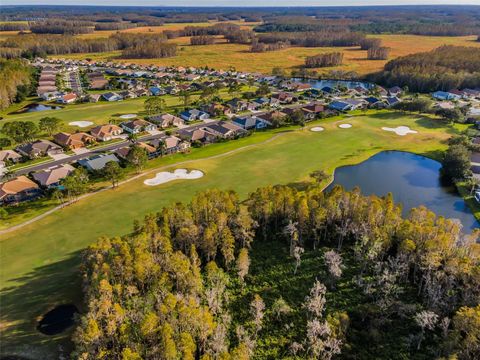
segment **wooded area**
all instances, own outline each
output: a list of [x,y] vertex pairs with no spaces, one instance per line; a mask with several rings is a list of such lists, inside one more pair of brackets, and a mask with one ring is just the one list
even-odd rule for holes
[[[176,204],[135,223],[132,233],[122,237],[102,238],[85,252],[83,266],[85,295],[88,307],[73,338],[76,345],[75,356],[80,359],[112,358],[213,359],[233,359],[266,358],[268,354],[305,358],[330,359],[335,355],[352,356],[374,354],[376,358],[453,357],[463,360],[472,359],[480,355],[479,332],[480,309],[478,303],[480,292],[478,231],[460,241],[461,224],[437,216],[424,208],[414,209],[405,220],[401,215],[401,208],[393,203],[391,195],[384,198],[362,196],[358,189],[348,193],[337,187],[326,195],[319,184],[307,184],[303,191],[287,186],[271,186],[259,189],[250,195],[244,207],[235,193],[213,190],[198,194],[189,204]],[[298,273],[306,276],[303,259],[317,253],[322,254],[308,276],[313,282],[303,285],[301,291],[284,288],[285,295],[294,293],[294,298],[273,297],[270,290],[256,283],[256,275],[268,280],[268,273],[253,273],[250,265],[262,243],[271,248],[269,256],[285,249],[283,264],[290,262],[290,270],[284,274],[287,287],[295,283],[287,281]],[[349,293],[359,294],[347,300],[331,296],[340,284],[349,284]],[[273,333],[276,342],[264,342]],[[391,341],[392,348],[385,347],[385,341]]]
[[385,66],[385,70],[379,74],[374,74],[368,77],[371,80],[389,86],[398,86],[402,87],[407,86],[411,91],[418,92],[431,92],[439,90],[447,91],[452,89],[461,88],[475,88],[480,87],[480,49],[472,47],[444,46],[429,52],[413,54],[395,59],[388,62]]

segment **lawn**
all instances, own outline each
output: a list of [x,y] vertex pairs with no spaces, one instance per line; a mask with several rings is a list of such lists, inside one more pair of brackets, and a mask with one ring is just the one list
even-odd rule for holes
[[[250,53],[250,45],[229,44],[224,41],[211,45],[197,46],[190,46],[188,38],[170,39],[170,42],[179,43],[178,55],[170,58],[154,59],[119,59],[120,51],[105,53],[83,54],[72,54],[57,56],[59,58],[83,59],[90,58],[97,60],[112,60],[120,62],[146,64],[202,67],[207,66],[219,69],[227,69],[233,66],[240,71],[271,73],[273,68],[278,67],[290,70],[297,68],[304,64],[305,57],[327,52],[340,51],[344,52],[344,65],[338,67],[317,69],[320,72],[326,72],[334,69],[339,70],[354,71],[362,75],[382,70],[384,65],[387,61],[367,59],[367,51],[363,51],[356,47],[329,47],[315,48],[293,47],[276,51],[260,53]],[[382,38],[384,46],[391,47],[391,59],[417,52],[428,51],[443,45],[472,46],[480,46],[480,42],[476,42],[476,36],[452,37],[439,37],[408,35],[369,35],[373,37],[378,37]]]
[[[150,187],[144,185],[142,181],[155,175],[152,173],[121,186],[92,196],[14,232],[1,236],[0,249],[0,274],[1,299],[3,306],[0,326],[4,340],[3,352],[16,350],[20,353],[31,353],[33,348],[39,354],[51,354],[68,333],[51,339],[35,331],[35,319],[56,304],[73,302],[80,305],[80,292],[78,274],[79,252],[102,235],[112,236],[126,233],[131,229],[133,221],[176,201],[187,201],[197,192],[210,188],[233,189],[243,197],[260,186],[280,183],[284,184],[307,180],[310,172],[321,168],[331,174],[336,167],[359,162],[380,151],[392,149],[412,151],[436,158],[445,147],[444,141],[457,130],[445,127],[439,121],[419,116],[408,116],[400,113],[378,112],[363,116],[359,114],[344,120],[354,125],[351,129],[338,129],[339,117],[321,121],[325,132],[315,133],[305,129],[290,130],[285,132],[266,132],[234,142],[213,145],[186,155],[162,159],[156,165],[168,164],[177,161],[189,161],[173,168],[201,169],[206,175],[201,179],[171,182],[160,186]],[[380,129],[387,124],[391,126],[407,125],[420,132],[415,135],[401,137]]]

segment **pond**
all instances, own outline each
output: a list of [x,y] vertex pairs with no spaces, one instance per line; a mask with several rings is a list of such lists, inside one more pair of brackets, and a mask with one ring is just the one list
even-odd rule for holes
[[38,324],[37,330],[42,333],[48,335],[53,335],[61,333],[74,324],[75,316],[78,312],[78,310],[76,306],[72,304],[67,304],[63,305],[60,305],[55,308],[44,315]]
[[365,82],[357,81],[335,80],[327,80],[329,79],[324,80],[300,79],[296,78],[293,80],[309,84],[316,89],[321,89],[325,87],[329,87],[333,88],[340,87],[345,87],[351,89],[358,87],[363,87],[361,88],[369,89],[373,88],[376,84]]
[[441,185],[439,175],[440,163],[426,157],[410,153],[395,151],[384,151],[357,165],[341,167],[335,171],[334,181],[326,190],[330,189],[337,184],[342,185],[345,189],[350,190],[356,186],[360,187],[363,194],[368,195],[374,194],[379,196],[383,196],[390,192],[396,202],[402,203],[404,215],[407,215],[410,209],[424,205],[437,214],[445,217],[458,219],[462,222],[465,232],[480,227],[479,223],[463,199],[451,188]]
[[51,110],[59,110],[63,108],[61,106],[47,105],[35,103],[34,104],[30,104],[19,110],[9,114],[14,114],[25,113],[42,111]]

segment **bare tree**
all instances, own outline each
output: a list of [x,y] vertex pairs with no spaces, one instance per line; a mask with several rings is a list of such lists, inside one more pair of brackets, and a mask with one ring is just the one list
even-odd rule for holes
[[425,310],[416,314],[414,318],[417,325],[421,328],[421,332],[419,335],[419,340],[417,346],[417,350],[421,349],[420,348],[425,335],[425,330],[433,330],[435,327],[438,321],[438,315],[431,311]]
[[340,254],[333,250],[329,250],[331,251],[327,251],[324,255],[324,259],[325,263],[327,266],[332,280],[332,284],[336,284],[334,283],[341,277],[342,273],[342,259]]
[[325,295],[327,290],[324,284],[317,280],[316,280],[313,286],[310,291],[310,294],[306,296],[305,303],[305,307],[313,317],[321,317],[326,303],[326,299]]
[[262,327],[262,323],[264,315],[265,305],[262,298],[257,294],[255,294],[253,301],[252,301],[250,306],[251,310],[251,312],[255,326],[255,336],[256,336],[258,332]]
[[295,265],[294,274],[296,274],[297,270],[300,265],[301,261],[301,256],[304,252],[304,250],[303,248],[299,246],[295,246],[293,252],[293,256],[295,260]]

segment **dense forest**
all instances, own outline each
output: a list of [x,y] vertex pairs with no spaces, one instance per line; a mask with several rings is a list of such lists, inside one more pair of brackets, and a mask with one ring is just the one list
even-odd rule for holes
[[20,101],[30,94],[35,87],[36,81],[34,68],[28,65],[25,61],[19,60],[10,60],[0,59],[0,111],[6,108],[14,102]]
[[124,33],[114,33],[107,38],[89,39],[84,39],[68,35],[53,35],[27,34],[14,36],[7,39],[0,43],[0,57],[9,58],[21,57],[32,58],[38,56],[78,53],[101,52],[108,52],[118,50],[122,50],[122,57],[139,58],[166,57],[175,55],[176,51],[176,44],[166,44],[167,37],[163,34],[146,34]]
[[348,193],[339,187],[326,194],[318,183],[305,183],[301,189],[293,186],[273,186],[257,189],[243,204],[234,192],[213,190],[198,194],[189,204],[177,203],[134,223],[133,232],[122,237],[102,238],[84,252],[82,267],[86,307],[73,338],[75,345],[74,357],[81,359],[115,358],[132,359],[299,359],[303,358],[322,359],[419,359],[446,358],[463,360],[479,358],[480,354],[480,304],[480,252],[477,231],[470,235],[462,235],[460,223],[439,217],[425,208],[413,209],[407,218],[402,218],[400,207],[391,198],[363,197],[358,189]]
[[385,66],[384,71],[378,74],[373,74],[369,76],[369,80],[383,84],[387,86],[398,86],[402,87],[407,86],[411,91],[418,92],[430,92],[440,90],[445,91],[458,88],[475,88],[480,87],[480,49],[471,47],[443,46],[430,52],[418,53],[402,57],[389,61]]

